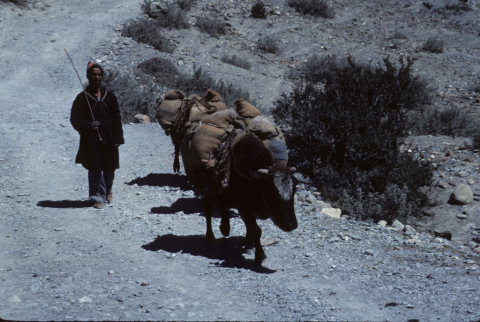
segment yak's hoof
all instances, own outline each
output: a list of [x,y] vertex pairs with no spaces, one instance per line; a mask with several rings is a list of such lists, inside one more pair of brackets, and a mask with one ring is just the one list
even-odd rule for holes
[[228,237],[230,233],[230,225],[228,224],[222,224],[221,222],[219,229],[220,227],[220,230],[223,236]]

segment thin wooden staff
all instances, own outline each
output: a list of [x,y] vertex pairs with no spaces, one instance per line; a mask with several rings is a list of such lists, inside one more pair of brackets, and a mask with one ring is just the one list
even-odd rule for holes
[[[64,49],[74,69],[81,84],[82,88],[83,91],[89,107],[89,111],[90,110],[93,122],[95,122],[95,121],[92,109],[86,92],[80,77],[75,65],[72,59],[66,49],[65,47]],[[102,139],[98,128],[96,129],[99,137],[99,140],[102,141]]]

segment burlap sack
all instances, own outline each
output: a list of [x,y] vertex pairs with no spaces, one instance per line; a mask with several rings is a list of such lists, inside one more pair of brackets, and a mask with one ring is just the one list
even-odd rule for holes
[[284,141],[280,136],[277,136],[271,139],[267,139],[262,141],[265,146],[269,149],[272,154],[274,158],[274,166],[282,168],[286,167],[288,162],[288,158],[287,147]]
[[269,139],[280,134],[275,127],[271,121],[267,118],[263,116],[257,116],[252,119],[249,123],[247,127],[247,132],[253,133],[263,141],[264,140]]
[[164,130],[168,130],[171,126],[177,114],[180,110],[183,100],[185,96],[181,91],[177,90],[170,90],[165,96],[165,100],[161,101],[157,108],[156,114],[156,118],[161,126]]
[[201,123],[208,123],[213,124],[219,127],[228,128],[232,128],[232,125],[235,120],[237,116],[237,114],[235,110],[230,108],[224,110],[216,112],[203,118]]
[[243,118],[243,122],[245,123],[246,128],[249,124],[251,119],[255,118],[256,116],[260,116],[262,115],[258,109],[245,100],[243,99],[238,99],[235,103],[236,109],[240,117]]

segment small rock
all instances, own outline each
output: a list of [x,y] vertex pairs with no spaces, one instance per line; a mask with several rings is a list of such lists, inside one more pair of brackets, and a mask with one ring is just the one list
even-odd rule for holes
[[451,196],[449,202],[453,204],[458,204],[463,205],[471,203],[473,200],[473,193],[471,189],[468,185],[464,184],[460,184],[454,191]]
[[13,303],[20,303],[22,302],[20,298],[16,295],[14,295],[7,299],[8,302]]
[[404,231],[402,230],[406,227],[400,222],[401,221],[395,220],[392,225],[392,227],[394,227],[398,229],[400,231]]
[[374,251],[372,250],[366,250],[365,249],[364,254],[371,256],[375,255],[374,254]]
[[325,208],[320,212],[328,216],[339,219],[341,216],[341,209],[335,208]]
[[406,307],[406,308],[410,309],[414,309],[415,307],[415,306],[411,304],[407,304]]
[[177,63],[177,65],[181,66],[185,64],[184,63],[183,60],[178,60]]
[[264,246],[270,246],[278,243],[280,241],[276,238],[271,237],[267,237],[265,238],[261,241],[261,245]]
[[80,304],[81,303],[88,303],[92,302],[92,299],[87,296],[86,296],[84,297],[83,297],[78,300]]
[[457,218],[460,219],[466,219],[467,217],[467,215],[463,214],[457,214]]
[[388,223],[384,220],[380,220],[378,223],[379,226],[385,227],[387,224]]
[[116,273],[115,272],[114,270],[110,270],[109,272],[108,270],[108,274],[112,275]]
[[134,116],[134,119],[135,123],[145,124],[149,124],[150,122],[150,120],[148,116],[146,115],[138,114]]
[[468,182],[469,185],[474,185],[475,183],[476,182],[472,179],[469,179]]
[[414,235],[416,232],[414,228],[409,225],[405,225],[405,229],[404,233],[409,236]]
[[442,188],[443,189],[447,189],[451,187],[448,183],[444,182],[439,182],[438,187]]

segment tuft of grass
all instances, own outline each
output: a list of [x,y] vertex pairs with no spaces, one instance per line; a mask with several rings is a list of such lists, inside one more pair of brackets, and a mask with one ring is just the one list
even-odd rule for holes
[[132,38],[138,42],[150,45],[156,49],[163,52],[171,53],[174,51],[174,47],[170,45],[170,43],[166,37],[162,34],[160,30],[161,28],[155,20],[151,19],[141,19],[139,20],[130,20],[125,26],[122,32],[123,36]]
[[262,1],[258,1],[252,6],[251,13],[253,18],[260,19],[266,19],[267,15],[265,5]]
[[116,96],[118,100],[122,122],[127,123],[134,122],[134,116],[137,114],[141,114],[148,115],[151,120],[155,120],[157,93],[161,93],[166,92],[165,88],[160,87],[154,82],[150,76],[146,75],[142,75],[136,77],[130,74],[121,74],[118,69],[106,70],[103,81],[108,90],[113,92]]
[[277,54],[278,53],[280,49],[278,39],[272,36],[266,36],[264,37],[259,39],[257,43],[257,48],[262,52],[266,53]]
[[228,106],[234,106],[234,102],[239,98],[243,98],[256,106],[256,102],[250,98],[249,92],[235,84],[226,82],[220,79],[216,79],[205,71],[200,67],[193,66],[193,74],[183,73],[179,74],[176,79],[173,87],[179,89],[185,93],[193,94],[194,93],[201,95],[206,89],[211,88],[221,95],[225,104]]
[[433,171],[430,165],[415,158],[409,154],[400,154],[399,149],[409,131],[408,112],[421,110],[432,101],[427,85],[412,73],[414,59],[400,60],[397,65],[385,58],[383,66],[375,66],[356,63],[352,57],[347,57],[346,64],[341,64],[334,60],[324,68],[323,82],[321,86],[311,82],[299,82],[290,94],[284,94],[275,104],[272,114],[276,122],[282,129],[289,147],[289,163],[313,181],[315,185],[326,199],[340,205],[347,214],[360,219],[387,220],[402,219],[421,214],[422,208],[431,205],[426,194],[421,188],[431,186],[433,181]]
[[469,7],[466,3],[458,3],[460,4],[446,5],[445,8],[447,10],[455,11],[457,13],[472,11],[473,9]]
[[170,4],[165,12],[160,12],[156,19],[159,26],[166,28],[183,29],[189,29],[191,25],[187,20],[187,17],[184,10],[175,5]]
[[333,19],[335,15],[335,13],[331,7],[329,7],[325,0],[288,0],[287,4],[294,9],[299,12],[303,14],[308,14],[314,16]]
[[178,74],[178,70],[174,63],[167,59],[160,57],[153,57],[141,63],[137,66],[137,69],[148,75],[155,77],[155,81],[160,84],[166,86],[170,86],[175,80],[176,75]]
[[422,51],[433,53],[443,53],[445,45],[445,42],[441,39],[437,37],[430,37],[423,45],[421,48]]
[[9,3],[15,4],[16,5],[20,7],[26,7],[30,2],[30,0],[0,0],[0,2]]
[[251,68],[251,64],[247,59],[240,57],[236,55],[225,55],[221,57],[221,61],[228,64],[232,65],[248,70]]
[[225,22],[215,20],[205,19],[199,19],[196,24],[199,29],[203,32],[205,32],[211,36],[214,37],[218,38],[223,35],[225,35],[227,31],[227,27]]

